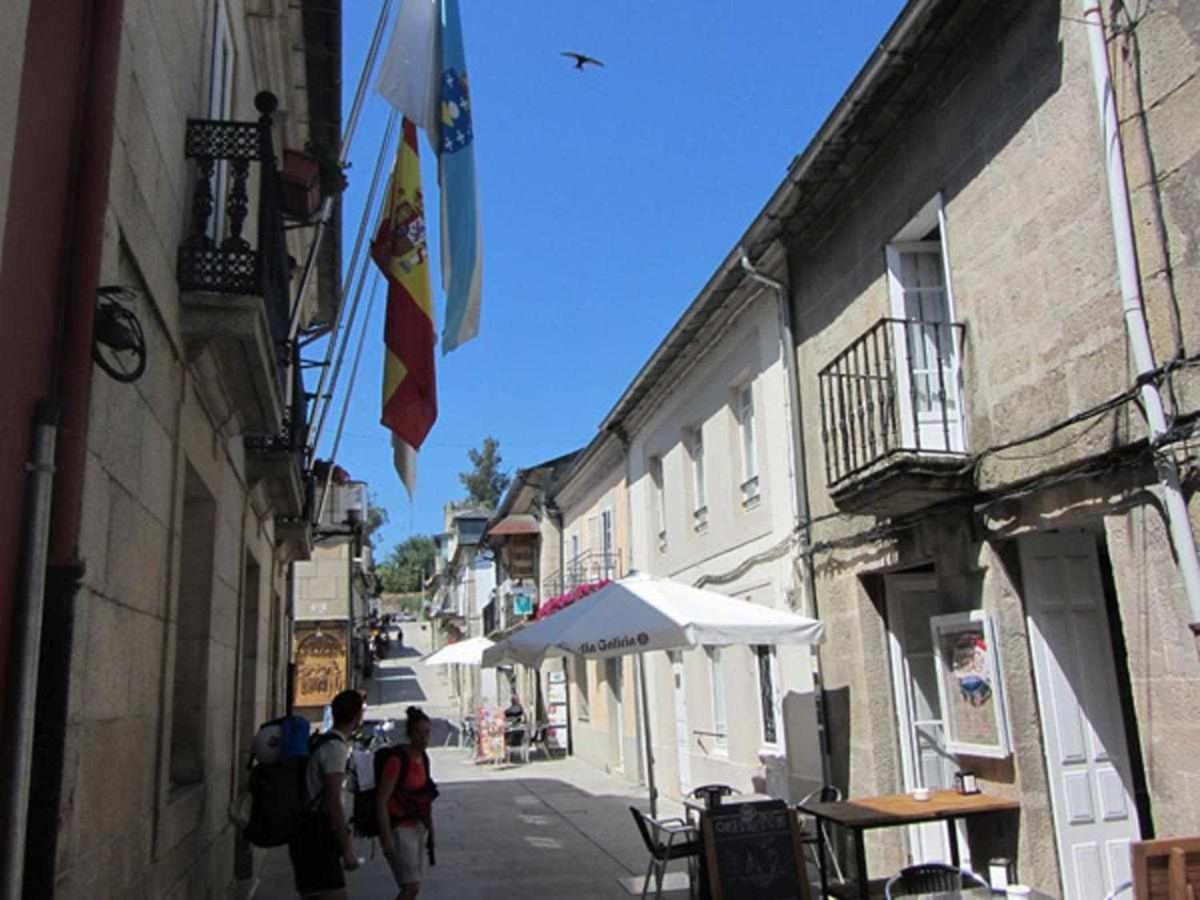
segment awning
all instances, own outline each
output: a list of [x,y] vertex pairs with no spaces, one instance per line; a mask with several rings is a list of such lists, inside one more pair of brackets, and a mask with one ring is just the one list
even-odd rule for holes
[[535,535],[540,534],[540,527],[536,518],[530,514],[514,514],[503,519],[487,531],[492,536]]

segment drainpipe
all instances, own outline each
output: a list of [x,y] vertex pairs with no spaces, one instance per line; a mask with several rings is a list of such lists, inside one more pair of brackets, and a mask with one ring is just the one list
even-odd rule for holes
[[22,895],[23,866],[30,794],[30,774],[33,756],[37,683],[44,604],[57,428],[57,409],[43,402],[36,415],[33,447],[27,467],[28,475],[26,540],[22,556],[19,619],[13,633],[14,658],[20,663],[14,667],[11,689],[12,729],[9,739],[16,765],[7,766],[4,774],[5,818],[9,825],[1,859],[4,876],[4,898],[16,898]]
[[[793,530],[798,539],[802,586],[811,606],[812,617],[820,619],[811,551],[811,516],[806,474],[807,470],[798,376],[796,369],[795,348],[791,309],[787,288],[782,282],[764,275],[753,266],[743,248],[739,248],[741,266],[753,280],[773,289],[776,293],[781,349],[785,371],[788,423],[791,439],[788,443],[788,465],[792,488]],[[821,719],[825,722],[824,680],[821,671],[821,652],[818,644],[813,649],[819,692]],[[822,732],[821,755],[824,783],[829,785],[832,771],[827,733]]]
[[[1124,167],[1124,156],[1107,52],[1102,13],[1095,0],[1082,0],[1083,14],[1087,23],[1092,69],[1103,137],[1104,159],[1124,317],[1129,344],[1135,364],[1148,426],[1151,447],[1156,448],[1168,438],[1169,430],[1162,399],[1155,378],[1156,366],[1144,311],[1132,218]],[[1191,615],[1190,629],[1200,639],[1200,562],[1174,455],[1168,451],[1155,454],[1156,465],[1163,493],[1171,537]]]
[[[36,709],[32,744],[9,748],[12,776],[28,778],[26,788],[6,792],[1,813],[9,831],[4,840],[2,898],[54,896],[67,725],[72,633],[76,599],[84,569],[78,555],[89,419],[94,314],[103,247],[121,35],[123,0],[92,0],[62,22],[62,40],[79,39],[78,47],[67,49],[64,73],[77,84],[71,133],[62,135],[70,144],[68,203],[62,214],[62,243],[58,251],[62,277],[53,300],[59,309],[50,401],[42,407],[35,428],[35,466],[45,466],[53,452],[53,475],[42,469],[45,480],[33,478],[35,498],[26,560],[44,566],[40,572],[26,572],[26,607],[18,612],[28,630],[21,636],[23,656],[17,661],[22,694],[10,692],[5,704],[20,715]],[[50,435],[47,409],[54,409],[61,422],[56,438]],[[45,592],[35,597],[31,591],[40,580]],[[49,502],[48,534],[41,519]],[[55,622],[55,629],[41,629],[42,621]]]

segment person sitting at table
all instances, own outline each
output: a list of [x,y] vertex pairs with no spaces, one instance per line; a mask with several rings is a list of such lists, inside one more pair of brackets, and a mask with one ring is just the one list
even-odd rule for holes
[[518,695],[514,693],[511,697],[511,703],[505,710],[504,714],[507,725],[510,730],[524,724],[525,716],[525,711],[519,699]]

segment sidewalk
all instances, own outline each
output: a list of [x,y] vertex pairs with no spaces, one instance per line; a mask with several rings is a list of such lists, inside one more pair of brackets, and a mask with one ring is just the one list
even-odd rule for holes
[[[528,900],[545,900],[630,897],[618,879],[644,875],[648,858],[627,807],[647,808],[646,793],[572,758],[499,769],[471,764],[458,749],[434,749],[430,756],[442,793],[435,805],[438,866],[428,869],[420,897],[432,900],[463,900],[512,896]],[[397,893],[389,869],[371,842],[360,841],[360,856],[368,858],[365,867],[347,876],[351,897],[390,898]],[[257,898],[272,900],[294,897],[286,848],[269,852]],[[679,809],[663,808],[661,815],[679,814]],[[683,863],[675,863],[671,870],[684,871]]]
[[[434,807],[437,836],[437,867],[427,868],[421,900],[472,900],[476,898],[518,897],[522,900],[589,900],[593,898],[627,898],[632,896],[619,880],[644,875],[649,858],[629,811],[630,804],[648,810],[647,792],[572,758],[505,767],[475,766],[461,748],[436,748],[451,732],[443,717],[451,710],[442,670],[423,666],[418,654],[427,649],[419,645],[401,657],[384,661],[377,672],[379,684],[371,689],[369,716],[390,715],[403,720],[403,707],[415,701],[435,718],[434,745],[430,753],[433,773],[442,792]],[[373,841],[359,841],[359,853],[368,863],[346,877],[351,897],[391,899],[398,893],[391,873]],[[296,897],[286,847],[268,852],[260,871],[259,900],[281,900]],[[681,807],[668,803],[661,805],[660,816],[681,815]],[[671,872],[685,872],[684,862],[671,865]],[[682,899],[687,890],[668,895]]]

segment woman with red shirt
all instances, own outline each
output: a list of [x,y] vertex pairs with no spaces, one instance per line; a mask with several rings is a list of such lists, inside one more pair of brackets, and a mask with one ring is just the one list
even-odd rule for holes
[[431,731],[431,721],[420,708],[413,706],[406,711],[406,727],[409,743],[402,746],[384,765],[376,792],[380,842],[400,890],[396,900],[413,900],[418,896],[424,868],[425,848],[432,848],[433,836],[431,806],[437,792],[429,770],[428,749]]

